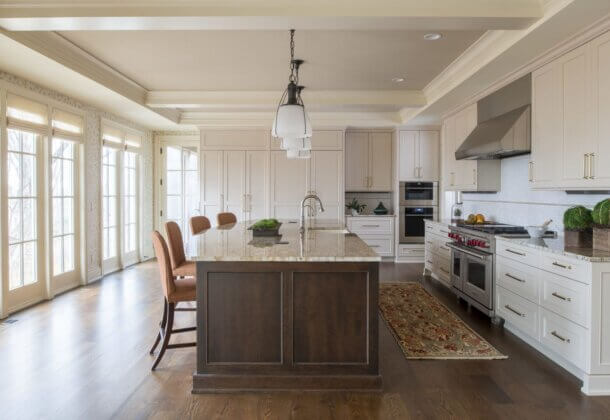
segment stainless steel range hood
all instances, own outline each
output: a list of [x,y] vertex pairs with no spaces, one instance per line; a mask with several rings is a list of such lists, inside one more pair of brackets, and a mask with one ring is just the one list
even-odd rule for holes
[[456,160],[475,159],[479,160],[496,159],[530,153],[531,145],[530,125],[531,101],[531,74],[528,74],[485,98],[477,102],[478,123],[476,127],[468,136],[455,152]]

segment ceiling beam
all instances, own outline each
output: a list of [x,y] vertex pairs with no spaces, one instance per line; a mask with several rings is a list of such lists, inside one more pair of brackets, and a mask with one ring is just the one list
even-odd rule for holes
[[353,30],[407,29],[411,30],[426,29],[449,30],[523,29],[542,16],[544,0],[511,0],[508,8],[505,0],[471,0],[467,1],[449,0],[424,1],[420,0],[353,0],[310,0],[303,2],[279,0],[265,0],[254,2],[248,0],[206,1],[180,0],[154,0],[145,2],[134,0],[115,0],[102,3],[96,0],[64,1],[38,1],[0,0],[0,26],[8,30],[23,31],[106,30],[133,30],[278,29],[330,29]]
[[[230,109],[246,108],[265,109],[275,109],[282,95],[282,91],[149,91],[146,98],[146,105],[155,108],[178,108],[187,109],[191,108],[202,109],[210,108],[215,109],[223,108]],[[393,107],[397,109],[404,107],[420,107],[426,104],[425,95],[420,91],[399,90],[351,91],[322,91],[304,90],[303,99],[307,106],[312,107],[352,106],[365,107]]]

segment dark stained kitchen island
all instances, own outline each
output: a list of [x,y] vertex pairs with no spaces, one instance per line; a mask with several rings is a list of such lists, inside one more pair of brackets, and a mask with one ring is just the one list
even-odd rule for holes
[[378,285],[380,257],[357,236],[348,232],[336,222],[316,223],[301,234],[297,224],[284,222],[280,230],[281,238],[253,238],[246,222],[215,228],[194,237],[189,249],[189,258],[197,263],[197,368],[193,378],[193,393],[283,390],[355,390],[378,391],[382,385],[378,367]]

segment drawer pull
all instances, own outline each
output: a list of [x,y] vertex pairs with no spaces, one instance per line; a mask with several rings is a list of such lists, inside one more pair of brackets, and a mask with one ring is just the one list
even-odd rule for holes
[[432,245],[433,245],[433,242],[429,241],[428,241],[425,243]]
[[381,227],[379,226],[381,225],[376,224],[378,225],[362,225],[362,227],[371,228]]
[[445,230],[440,230],[441,233],[449,234],[449,232]]
[[440,246],[440,249],[447,250],[445,251],[450,251],[450,249],[444,246]]
[[441,271],[445,272],[445,273],[449,274],[449,271],[443,268],[444,267],[439,267]]
[[552,295],[553,296],[564,301],[566,301],[571,302],[571,298],[562,296],[555,292],[553,292]]
[[514,309],[510,306],[509,305],[505,305],[505,308],[521,317],[525,317],[526,315]]
[[506,251],[516,255],[522,256],[526,256],[526,254],[521,252],[515,251],[507,248],[506,250],[505,248]]
[[559,263],[555,261],[551,264],[553,265],[564,269],[572,269],[571,265],[566,265]]
[[505,273],[505,276],[522,283],[526,283],[526,281],[510,274],[511,273]]
[[557,331],[552,331],[551,334],[552,335],[563,342],[571,343],[570,339],[563,337],[556,332]]
[[427,263],[432,264],[434,263],[430,260],[427,260]]
[[369,247],[374,248],[380,248],[380,245],[368,245]]

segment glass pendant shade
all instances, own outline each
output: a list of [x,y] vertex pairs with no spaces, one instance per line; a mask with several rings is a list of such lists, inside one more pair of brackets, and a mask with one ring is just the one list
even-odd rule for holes
[[295,149],[296,150],[312,150],[312,145],[311,138],[281,138],[281,144],[280,148],[283,150]]
[[307,114],[303,105],[297,104],[286,104],[279,107],[275,118],[272,130],[272,135],[275,137],[288,138],[297,138],[312,137],[312,132],[311,125]]

